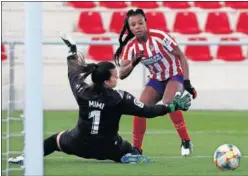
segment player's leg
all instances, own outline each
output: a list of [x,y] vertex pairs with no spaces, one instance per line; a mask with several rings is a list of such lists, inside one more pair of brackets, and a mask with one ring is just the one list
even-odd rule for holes
[[[61,151],[59,145],[58,140],[59,142],[60,137],[63,132],[59,133],[57,133],[52,135],[44,140],[43,146],[44,152],[44,156],[45,156],[49,155],[55,151]],[[8,162],[14,164],[23,164],[24,160],[24,156],[23,155],[19,155],[21,156],[13,157],[8,159]]]
[[[169,114],[170,117],[182,141],[181,151],[181,155],[184,156],[185,156],[189,155],[192,151],[192,147],[193,147],[190,141],[190,138],[188,134],[184,119],[182,112],[183,111],[176,111],[174,112]],[[184,90],[183,83],[183,76],[178,75],[173,77],[167,82],[163,98],[163,103],[166,104],[172,103],[176,92],[180,92],[182,94]]]
[[121,136],[118,136],[114,144],[113,144],[105,149],[107,149],[106,154],[107,157],[106,158],[114,161],[120,163],[127,163],[125,164],[132,163],[150,163],[150,159],[149,158],[145,156],[140,154],[140,153],[137,149],[132,147],[132,146],[128,141],[124,140],[123,140]]
[[[79,138],[77,140],[78,145],[75,145],[74,151],[74,155],[87,159],[106,160],[111,160],[118,163],[147,163],[149,160],[149,158],[139,154],[139,152],[133,148],[131,144],[127,141],[123,140],[121,136],[115,136],[117,137],[113,140],[107,141],[98,141],[98,143],[94,143],[94,144],[83,141],[81,140],[83,139]],[[129,154],[128,157],[125,157],[126,154]],[[122,161],[123,156],[124,160]]]
[[58,133],[56,137],[56,144],[59,151],[63,151],[61,147],[60,140],[60,139],[62,135],[65,131],[61,131],[63,132]]
[[[146,163],[144,164],[150,163],[150,159],[148,157],[141,154],[140,155],[140,151],[136,150],[138,149],[132,147],[130,143],[128,141],[124,140],[122,142],[122,146],[120,150],[121,150],[122,156],[120,159],[121,164],[122,163],[129,164],[129,163],[133,164],[142,163]],[[131,148],[129,147],[131,146]],[[131,151],[128,151],[129,150]]]
[[[164,91],[163,88],[159,82],[159,81],[151,79],[147,84],[142,93],[140,99],[140,101],[147,105],[153,105],[157,103],[157,102],[161,100],[163,92]],[[142,154],[142,145],[144,136],[146,129],[146,118],[141,118],[137,116],[134,116],[133,123],[133,146],[136,147]]]

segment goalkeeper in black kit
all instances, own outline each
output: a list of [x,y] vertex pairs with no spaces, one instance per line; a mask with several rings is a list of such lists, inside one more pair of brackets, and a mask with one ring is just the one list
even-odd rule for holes
[[[117,84],[118,77],[117,70],[114,64],[110,62],[100,62],[97,64],[92,63],[86,64],[83,55],[78,53],[76,44],[65,35],[61,37],[70,49],[70,53],[67,58],[68,70],[68,77],[71,89],[79,106],[79,115],[77,123],[73,129],[57,133],[44,140],[44,157],[56,151],[63,152],[69,155],[73,155],[87,159],[108,160],[123,163],[146,163],[150,162],[149,158],[144,156],[127,141],[123,139],[118,133],[119,127],[119,122],[122,115],[136,115],[140,117],[153,118],[158,116],[162,116],[168,113],[178,110],[182,110],[187,111],[191,104],[191,100],[189,94],[187,94],[183,97],[179,95],[175,96],[173,104],[165,105],[146,106],[129,93],[125,91],[118,90],[114,90]],[[24,157],[26,156],[17,156],[19,157],[10,158],[8,163],[23,163]],[[92,84],[88,84],[84,81],[88,75],[91,75]]]

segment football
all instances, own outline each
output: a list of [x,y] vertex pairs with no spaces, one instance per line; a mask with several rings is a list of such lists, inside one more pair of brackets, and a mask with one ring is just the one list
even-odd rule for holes
[[224,170],[233,170],[237,169],[240,165],[241,157],[241,153],[240,151],[235,145],[231,144],[222,144],[224,145],[219,146],[215,152],[214,155],[214,162],[219,169]]

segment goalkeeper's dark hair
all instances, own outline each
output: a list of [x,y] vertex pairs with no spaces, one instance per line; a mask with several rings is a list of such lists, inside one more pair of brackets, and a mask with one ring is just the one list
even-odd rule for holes
[[[134,37],[134,35],[131,31],[129,27],[128,22],[129,17],[137,15],[142,15],[145,19],[146,22],[146,17],[144,11],[142,9],[138,9],[134,10],[132,9],[128,11],[126,15],[126,18],[125,18],[123,27],[119,36],[119,46],[115,53],[113,57],[114,57],[115,64],[118,66],[120,66],[119,61],[120,54],[122,53],[123,48],[128,42],[128,41]],[[124,40],[122,40],[124,34],[127,29],[128,33]]]
[[99,62],[98,64],[90,63],[92,64],[87,64],[83,66],[82,71],[85,73],[84,78],[91,74],[91,79],[93,83],[92,87],[91,85],[92,91],[100,93],[104,93],[106,89],[104,85],[104,81],[109,80],[111,76],[111,70],[115,69],[116,68],[114,64],[110,62]]

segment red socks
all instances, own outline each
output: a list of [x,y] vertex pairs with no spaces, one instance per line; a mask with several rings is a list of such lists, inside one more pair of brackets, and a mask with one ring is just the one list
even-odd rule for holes
[[146,129],[146,119],[144,118],[142,118],[135,116],[133,120],[133,146],[138,148],[140,151],[142,148],[142,144],[144,136]]
[[184,120],[183,116],[182,111],[176,111],[169,114],[169,115],[179,135],[182,140],[190,140],[190,138],[187,131]]
[[[135,116],[133,120],[133,146],[138,148],[140,150],[142,149],[142,145],[144,136],[146,129],[146,119]],[[176,111],[174,112],[169,114],[170,117],[179,135],[182,140],[190,140],[185,124],[183,116],[182,111]]]

